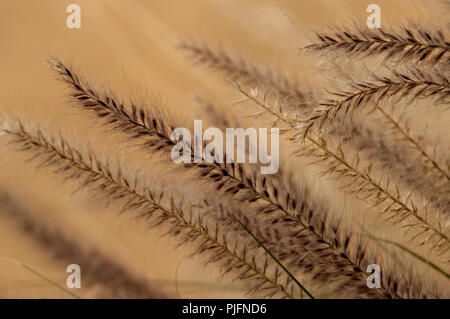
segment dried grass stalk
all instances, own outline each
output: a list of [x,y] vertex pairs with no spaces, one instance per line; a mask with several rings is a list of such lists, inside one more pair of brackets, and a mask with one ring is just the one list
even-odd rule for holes
[[[317,140],[306,134],[307,141],[311,143],[296,154],[311,156],[316,158],[320,161],[325,161],[327,165],[326,173],[335,173],[340,177],[349,177],[358,183],[354,184],[349,182],[348,186],[352,187],[352,192],[359,192],[366,195],[365,199],[373,202],[374,207],[388,202],[387,206],[382,210],[382,214],[390,213],[389,219],[395,218],[393,222],[402,222],[407,218],[412,218],[417,220],[423,229],[416,237],[422,236],[422,243],[430,240],[434,243],[433,247],[438,249],[439,254],[447,251],[449,247],[449,240],[446,234],[442,230],[440,225],[437,227],[430,224],[425,217],[420,215],[417,206],[412,203],[410,195],[403,198],[397,186],[394,193],[390,189],[389,179],[384,183],[375,180],[371,173],[372,165],[363,170],[359,166],[359,159],[357,156],[351,164],[345,157],[344,153],[339,146],[336,152],[329,149],[324,139]],[[271,112],[272,115],[277,117],[286,124],[291,126],[293,133],[298,129],[292,123],[285,119],[282,114]],[[253,98],[246,94],[251,99],[266,110],[270,109],[261,102]],[[417,226],[414,222],[412,226]]]
[[332,98],[319,104],[310,117],[299,126],[299,134],[303,139],[316,127],[322,130],[338,116],[345,117],[350,115],[356,110],[363,107],[373,111],[377,111],[381,113],[390,126],[394,128],[394,133],[399,136],[405,141],[417,152],[422,163],[436,174],[438,185],[441,178],[447,185],[450,181],[450,172],[436,157],[433,153],[428,152],[420,140],[413,136],[408,126],[403,125],[385,110],[381,104],[382,100],[387,100],[393,103],[406,99],[407,105],[420,98],[433,97],[437,103],[449,103],[450,89],[449,79],[438,71],[421,70],[417,68],[405,73],[395,71],[391,77],[381,77],[373,76],[372,80],[351,84],[352,90],[332,92]]
[[[311,229],[320,229],[316,234],[323,239],[334,251],[346,251],[342,255],[349,261],[357,265],[364,264],[364,260],[369,254],[365,253],[365,247],[357,244],[357,253],[353,254],[349,253],[349,242],[355,243],[349,239],[353,237],[351,234],[346,234],[341,242],[340,237],[337,233],[339,228],[335,222],[329,220],[326,213],[316,219],[311,217],[311,212],[319,213],[321,209],[317,210],[305,202],[305,196],[300,196],[301,198],[297,203],[291,195],[297,193],[291,189],[287,192],[283,192],[277,183],[275,198],[279,194],[287,194],[287,202],[286,197],[282,198],[270,199],[282,208],[286,207],[285,212],[292,210],[291,204],[283,204],[292,200],[296,216],[296,218],[306,219],[305,224]],[[232,81],[233,85],[248,99],[252,100],[265,110],[264,111],[275,117],[274,123],[280,123],[286,125],[292,133],[296,128],[296,121],[293,121],[281,108],[274,108],[267,105],[265,101],[261,102],[252,93],[252,89],[244,89],[246,81],[236,80]],[[394,272],[386,277],[390,279],[384,282],[385,286],[392,296],[411,296],[418,294],[416,297],[421,296],[423,289],[409,289],[418,286],[410,283],[414,280],[412,275],[406,278]],[[200,57],[199,61],[205,61],[208,65],[214,67],[216,64],[218,70],[224,70],[225,75],[232,74],[231,79],[240,79],[241,72],[238,66],[230,59],[222,59],[219,57],[214,57],[214,52],[210,50],[206,50],[205,57],[200,49]],[[250,84],[250,88],[257,83],[265,82],[262,80],[248,80]],[[243,78],[248,79],[259,78],[260,74],[259,72]],[[226,62],[232,64],[223,67]],[[310,222],[317,223],[313,226]],[[221,63],[215,62],[224,60]],[[265,190],[267,195],[270,193]],[[297,207],[301,207],[300,211]],[[249,70],[253,69],[250,66]]]
[[310,51],[321,53],[333,53],[342,52],[347,57],[353,56],[362,58],[383,55],[385,59],[395,59],[396,63],[409,61],[418,62],[427,62],[431,64],[442,63],[449,63],[450,59],[450,42],[441,29],[437,28],[433,31],[427,29],[421,26],[412,24],[409,26],[404,26],[390,30],[383,28],[364,29],[357,27],[345,30],[339,29],[326,33],[320,31],[316,32],[317,42],[309,45],[304,48]]
[[[422,164],[424,159],[419,157],[417,161],[410,160],[418,153],[410,148],[409,143],[397,143],[396,139],[392,140],[392,135],[399,136],[400,142],[404,140],[404,138],[397,129],[390,130],[387,135],[383,125],[369,127],[357,121],[339,121],[326,129],[326,134],[335,137],[341,141],[343,145],[351,147],[358,153],[362,155],[367,161],[371,161],[374,165],[384,171],[389,171],[392,181],[396,181],[405,187],[410,189],[417,194],[422,194],[424,198],[436,211],[446,213],[450,207],[450,199],[446,195],[450,190],[450,184],[445,180],[437,179],[433,169],[427,169]],[[425,149],[425,141],[415,138],[414,141],[420,141],[421,149]],[[437,150],[433,154],[433,158],[436,158]],[[387,124],[392,124],[389,119]],[[401,125],[397,120],[393,120],[400,125]],[[407,130],[407,127],[401,129]]]
[[[253,209],[257,214],[251,218],[247,215],[244,222],[282,262],[286,262],[292,272],[303,274],[312,274],[313,281],[318,288],[330,281],[339,282],[348,289],[344,290],[335,288],[335,293],[345,296],[362,297],[379,297],[384,296],[376,291],[370,291],[366,285],[366,275],[356,266],[348,261],[344,255],[325,244],[321,235],[298,218],[293,218],[293,214],[288,212],[290,204],[296,205],[294,200],[290,200],[288,194],[283,204],[278,200],[271,198],[269,194],[269,187],[279,187],[273,190],[278,194],[284,193],[278,184],[270,183],[268,178],[260,176],[255,170],[250,169],[239,163],[224,164],[220,163],[207,164],[199,163],[194,163],[190,165],[185,165],[185,168],[193,167],[201,169],[201,176],[215,182],[216,190],[235,195],[240,194],[239,201],[248,203],[264,202]],[[160,125],[150,125],[151,119],[149,112],[135,106],[131,107],[131,113],[125,105],[109,95],[105,97],[83,81],[71,70],[60,62],[53,60],[53,65],[56,69],[74,89],[74,97],[81,102],[82,106],[92,111],[99,116],[105,118],[106,122],[119,130],[128,134],[133,138],[151,138],[155,136],[164,140],[156,150],[169,151],[172,142],[166,132],[159,133],[157,129]],[[292,246],[280,244],[280,238],[272,236],[274,232],[287,237]],[[145,114],[137,119],[133,114]],[[157,123],[164,123],[165,119],[161,117]],[[297,235],[301,232],[306,232],[306,234]],[[148,131],[150,136],[145,136]]]
[[225,207],[217,207],[207,201],[202,205],[185,202],[184,199],[176,200],[162,191],[158,193],[152,190],[136,175],[133,180],[126,177],[120,166],[114,172],[108,163],[97,158],[94,153],[88,151],[86,156],[79,150],[69,145],[62,137],[47,139],[40,129],[33,133],[19,122],[15,123],[8,122],[2,128],[12,144],[19,146],[19,150],[31,154],[34,160],[38,160],[41,166],[55,167],[55,173],[62,175],[65,180],[80,180],[82,188],[91,186],[108,200],[120,201],[123,205],[123,209],[135,212],[140,212],[140,216],[147,219],[152,227],[164,226],[169,229],[166,234],[178,238],[180,245],[189,244],[196,248],[196,254],[203,255],[207,263],[214,263],[222,265],[223,273],[231,273],[235,279],[244,280],[249,284],[249,293],[255,293],[264,297],[292,298],[305,296],[289,278],[279,266],[275,264],[259,245],[252,240],[246,232],[230,222],[231,216],[242,217],[237,213],[231,215],[225,211]]
[[311,115],[301,126],[301,136],[305,137],[313,127],[317,126],[321,128],[326,124],[331,122],[339,114],[350,114],[360,108],[369,108],[369,110],[381,108],[380,103],[381,100],[388,100],[392,102],[397,102],[401,99],[406,101],[408,105],[419,98],[433,97],[436,98],[436,103],[443,103],[448,104],[450,95],[450,86],[448,77],[436,70],[428,70],[417,68],[412,68],[407,71],[393,71],[391,75],[382,77],[372,74],[372,78],[368,80],[354,83],[350,83],[350,89],[345,91],[331,92],[332,97],[326,101],[320,102]]
[[[327,144],[326,140],[322,138],[318,140],[308,137],[309,144],[296,154],[303,156],[308,156],[316,159],[315,163],[320,162],[324,164],[325,168],[324,174],[331,174],[340,180],[347,181],[343,187],[350,192],[358,195],[358,198],[365,200],[372,205],[381,209],[380,214],[388,217],[385,219],[394,224],[401,224],[404,231],[414,233],[411,238],[419,240],[421,245],[428,243],[432,243],[432,247],[436,250],[437,254],[442,254],[448,251],[450,247],[450,241],[440,224],[437,226],[433,225],[429,222],[425,213],[421,212],[411,199],[411,193],[404,197],[401,193],[398,184],[391,185],[389,176],[384,180],[382,179],[376,180],[372,173],[372,164],[362,169],[360,166],[360,160],[357,154],[353,160],[347,159],[340,145],[335,151],[331,150]],[[427,211],[427,206],[422,209]]]
[[[330,223],[326,226],[327,215],[320,217],[325,219],[319,221],[320,232],[328,244],[335,249],[342,251],[344,256],[356,265],[364,265],[369,260],[373,261],[376,260],[381,263],[384,257],[377,255],[371,255],[369,257],[370,252],[366,251],[365,245],[359,241],[354,242],[355,236],[344,231],[345,235],[342,237],[338,234],[342,232],[336,223]],[[410,298],[421,298],[442,295],[434,291],[434,287],[428,290],[417,279],[415,275],[406,268],[403,273],[398,272],[399,269],[388,269],[384,268],[385,276],[382,282],[382,286],[391,294],[391,297]],[[436,237],[434,243],[434,247],[439,249],[442,254],[449,248],[446,242],[445,235],[441,233],[439,229],[434,229],[432,225],[426,226],[426,231],[438,232],[437,234],[433,233],[432,237]],[[341,153],[337,154],[332,152],[328,148],[309,137],[306,138],[314,145],[317,143],[318,148],[322,151],[326,152],[330,157],[336,157],[341,160]],[[263,109],[271,109],[253,97],[249,98]],[[301,219],[308,215],[308,206],[304,206],[305,202],[302,202],[302,210],[306,208],[306,212],[300,215]],[[286,124],[289,124],[284,119],[282,114],[271,113]],[[350,253],[349,243],[357,246],[356,253]],[[310,208],[309,213],[309,219],[312,220],[312,211]],[[296,128],[292,126],[292,132],[295,133]],[[415,235],[425,235],[420,232]],[[363,174],[363,172],[358,172],[358,174]],[[388,209],[393,209],[392,205]],[[247,92],[246,96],[249,96]]]

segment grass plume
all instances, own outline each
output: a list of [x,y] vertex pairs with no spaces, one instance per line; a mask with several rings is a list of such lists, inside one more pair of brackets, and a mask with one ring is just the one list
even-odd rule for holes
[[350,83],[351,89],[344,91],[331,92],[332,97],[325,101],[319,103],[315,108],[313,113],[301,124],[301,134],[304,138],[316,125],[320,128],[334,119],[339,114],[350,114],[360,108],[369,108],[369,110],[381,108],[380,104],[381,100],[388,100],[391,102],[397,102],[401,99],[410,103],[418,98],[435,97],[437,103],[448,103],[450,95],[450,87],[448,77],[438,71],[428,71],[418,68],[405,71],[393,71],[391,75],[385,76],[380,76],[373,74],[371,79],[364,81],[354,83]]
[[[374,187],[373,191],[377,192],[382,192],[397,204],[400,205],[400,209],[393,208],[392,205],[386,207],[385,212],[391,210],[396,213],[404,209],[407,211],[402,214],[403,218],[406,213],[409,217],[418,218],[420,222],[424,222],[422,226],[425,230],[420,231],[418,235],[423,235],[427,232],[431,232],[434,239],[434,248],[438,247],[442,253],[448,250],[448,239],[445,234],[441,232],[441,229],[437,229],[417,214],[416,207],[411,208],[407,206],[401,201],[399,197],[391,194],[378,184],[378,182],[372,179],[369,173],[369,187]],[[394,296],[405,298],[422,298],[423,288],[414,283],[414,275],[405,277],[401,275],[399,276],[395,271],[387,275],[387,280],[383,282],[387,290]],[[358,170],[351,166],[345,159],[342,151],[335,153],[328,148],[324,140],[318,141],[308,136],[307,140],[322,154],[318,157],[324,156],[328,159],[336,160],[337,164],[328,165],[327,174],[335,171],[339,174],[347,174],[352,172],[357,176],[361,176],[364,180],[365,173]],[[236,85],[242,93],[250,99],[256,104],[266,110],[271,108],[266,106],[261,102],[247,93],[240,87]],[[344,246],[347,249],[348,242],[351,237],[346,237],[345,244],[340,243],[336,235],[334,242],[336,248]],[[289,124],[289,121],[285,121],[282,114],[278,114],[275,112],[268,112],[277,117],[286,124]],[[347,258],[358,264],[359,257],[353,259],[351,255],[348,255]],[[296,127],[291,127],[293,134],[295,134]],[[308,153],[308,147],[301,151]],[[345,166],[343,170],[337,167],[341,165]],[[375,196],[379,201],[380,193]],[[337,228],[334,228],[334,233],[337,233]],[[414,224],[407,226],[409,227],[414,226]],[[410,288],[415,286],[415,290]],[[379,203],[383,203],[382,199]]]
[[[291,298],[295,296],[302,297],[301,291],[296,293],[291,281],[282,281],[283,270],[271,262],[270,256],[263,254],[259,258],[253,253],[258,246],[248,235],[244,230],[238,231],[235,226],[229,225],[230,215],[221,210],[222,215],[217,211],[211,211],[211,202],[202,206],[185,203],[182,199],[178,201],[163,192],[156,193],[143,184],[137,176],[132,180],[126,177],[119,165],[115,173],[107,162],[102,161],[91,152],[84,156],[82,151],[72,147],[61,137],[48,139],[39,129],[34,133],[27,129],[19,122],[15,124],[9,123],[3,126],[3,131],[9,139],[10,143],[19,146],[18,150],[31,154],[33,159],[38,161],[40,165],[54,167],[56,173],[63,174],[67,180],[74,180],[78,179],[84,188],[95,185],[100,194],[116,200],[122,202],[125,210],[139,211],[141,216],[149,220],[152,227],[166,226],[170,229],[166,233],[179,239],[180,243],[188,242],[195,247],[197,254],[206,255],[207,263],[212,262],[222,264],[225,273],[232,272],[237,279],[247,280],[253,288],[249,291],[255,293],[263,291],[265,297],[274,296]],[[207,224],[208,218],[213,213],[213,225]],[[201,208],[203,213],[198,213]]]
[[[251,89],[245,88],[245,81],[241,81],[239,80],[235,81],[231,80],[234,87],[238,90],[248,99],[252,100],[262,108],[268,113],[274,117],[276,117],[275,122],[286,125],[292,131],[290,132],[295,132],[297,128],[295,122],[279,109],[267,105],[265,101],[261,102],[257,100],[254,94],[252,94]],[[336,243],[336,246],[332,245],[333,241],[327,241],[331,247],[339,251],[339,247],[343,247],[347,248],[348,239],[347,237],[347,242],[344,246],[341,242],[335,240],[339,236],[335,236],[334,239]],[[233,71],[233,73],[239,75],[239,66],[233,65],[230,59],[232,66],[228,66],[224,73],[224,75],[231,73],[230,69],[238,71]],[[395,276],[393,273],[392,276],[389,276],[389,282],[384,283],[389,287],[398,286],[398,284],[392,285],[392,280],[395,281]],[[262,81],[250,81],[250,88],[253,87],[257,83]],[[208,66],[214,67],[214,63],[207,62]],[[212,51],[207,51],[207,56],[215,53]],[[352,260],[355,260],[357,265],[359,258],[357,257]],[[258,73],[253,75],[254,77],[261,76]],[[221,71],[221,64],[219,64],[218,70]],[[206,59],[206,62],[210,60],[215,61],[214,59]],[[232,77],[231,79],[235,78],[239,79],[239,76]],[[414,294],[414,292],[409,291],[409,288],[407,288],[408,292]],[[409,279],[404,279],[407,281],[412,279],[412,275]],[[199,61],[205,60],[203,56]],[[304,203],[302,201],[302,208],[304,207]],[[320,228],[320,225],[318,229],[324,229],[326,228]],[[347,258],[350,256],[343,255]],[[332,234],[329,238],[333,238]],[[249,79],[253,78],[250,75]],[[321,224],[323,227],[326,224]],[[290,191],[288,194],[292,194]],[[405,288],[409,284],[406,284]],[[305,210],[308,211],[307,207]],[[280,193],[285,193],[281,191]],[[323,232],[321,234],[323,237]],[[251,67],[248,69],[252,69]]]
[[449,63],[450,59],[450,41],[438,27],[434,32],[421,26],[411,24],[410,26],[403,26],[389,30],[385,28],[374,28],[372,29],[356,27],[352,29],[339,29],[329,32],[316,32],[316,37],[317,41],[305,47],[306,50],[319,53],[335,53],[340,51],[347,57],[351,56],[363,58],[381,55],[386,59],[395,59],[396,62],[412,61],[416,62],[441,63]]
[[[263,225],[252,230],[273,252],[282,262],[288,262],[288,267],[301,273],[314,273],[314,281],[324,284],[328,281],[341,282],[350,289],[340,293],[374,296],[381,294],[367,290],[364,274],[354,265],[348,262],[342,254],[323,243],[323,236],[313,229],[312,224],[307,224],[290,211],[293,204],[295,210],[308,210],[306,205],[297,206],[293,195],[291,199],[280,183],[276,183],[274,178],[262,177],[253,170],[239,163],[223,164],[215,162],[211,164],[196,163],[184,166],[187,170],[189,167],[200,168],[202,178],[211,180],[216,184],[216,191],[223,191],[234,196],[240,194],[239,200],[247,205],[252,204],[256,213],[252,220],[247,220],[246,225]],[[53,61],[54,66],[71,86],[73,90],[73,96],[83,107],[93,112],[115,128],[133,138],[151,138],[155,136],[165,141],[160,143],[154,142],[162,147],[157,148],[147,147],[151,150],[170,151],[169,145],[174,142],[164,133],[156,135],[155,131],[159,125],[151,126],[152,119],[147,111],[142,111],[138,106],[132,106],[130,112],[123,102],[117,102],[113,95],[105,97],[83,81],[78,75],[58,61]],[[295,246],[280,245],[280,238],[272,236],[274,231],[289,237],[295,236],[288,241]],[[143,114],[139,121],[134,114]],[[282,194],[287,194],[284,199],[278,198]],[[157,123],[164,123],[164,119],[160,118]],[[305,231],[306,235],[298,234]]]

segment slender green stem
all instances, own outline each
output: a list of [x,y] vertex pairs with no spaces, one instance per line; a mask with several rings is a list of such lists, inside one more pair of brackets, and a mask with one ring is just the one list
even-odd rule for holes
[[232,216],[235,221],[256,241],[277,264],[281,267],[296,284],[299,288],[307,294],[311,299],[315,299],[311,293],[298,281],[294,275],[290,273],[290,272],[264,245],[237,217],[233,216]]

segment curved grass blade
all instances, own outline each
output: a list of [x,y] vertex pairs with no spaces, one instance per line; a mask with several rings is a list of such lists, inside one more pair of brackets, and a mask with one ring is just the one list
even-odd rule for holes
[[259,246],[261,246],[272,259],[281,267],[296,284],[310,299],[315,299],[311,293],[296,279],[294,275],[290,273],[288,269],[275,257],[253,233],[237,218],[234,216],[231,217],[257,242]]

